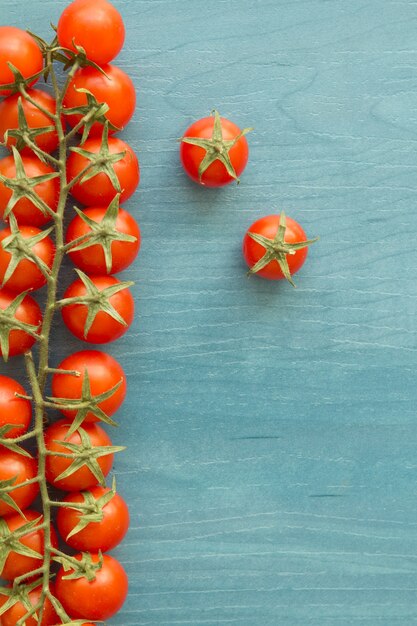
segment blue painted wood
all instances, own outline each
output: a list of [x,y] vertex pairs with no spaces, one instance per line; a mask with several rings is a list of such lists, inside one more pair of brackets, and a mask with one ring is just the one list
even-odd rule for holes
[[[117,63],[132,75],[138,92],[137,116],[123,135],[138,152],[142,168],[141,188],[127,205],[142,227],[143,247],[137,262],[123,277],[135,279],[136,320],[129,334],[108,350],[122,362],[128,376],[129,396],[118,417],[122,427],[114,433],[115,444],[128,443],[128,451],[118,457],[115,467],[119,488],[131,504],[132,526],[127,541],[115,551],[130,575],[130,596],[121,614],[109,622],[115,626],[238,625],[390,626],[417,623],[416,578],[416,361],[417,259],[415,250],[417,65],[416,36],[417,4],[411,0],[361,0],[225,1],[114,0],[127,24],[127,41]],[[256,126],[250,137],[250,162],[240,185],[218,191],[202,189],[186,179],[179,164],[177,139],[193,119],[206,115],[214,106],[241,126]],[[283,209],[302,223],[310,236],[321,235],[297,279],[298,288],[247,278],[239,249],[244,231],[257,217]],[[24,0],[0,0],[0,20],[47,34],[50,19],[56,22],[65,0],[40,0],[31,16]],[[80,345],[57,326],[54,360]]]

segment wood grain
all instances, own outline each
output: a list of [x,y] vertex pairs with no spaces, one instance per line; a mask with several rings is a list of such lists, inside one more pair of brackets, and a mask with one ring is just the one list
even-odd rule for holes
[[[110,622],[113,626],[235,625],[391,626],[417,624],[416,577],[416,361],[417,259],[414,240],[416,229],[417,56],[416,41],[417,5],[414,1],[238,0],[114,0],[127,24],[127,41],[117,63],[133,76],[139,99],[135,119],[123,135],[137,151],[143,168],[140,190],[124,207],[132,211],[141,225],[144,243],[136,265],[122,276],[135,280],[136,320],[129,334],[108,349],[127,369],[129,392],[113,441],[130,446],[114,465],[119,487],[130,503],[132,526],[126,542],[116,552],[130,575],[130,595],[123,611]],[[180,168],[176,139],[192,121],[215,108],[243,127],[253,125],[250,162],[240,185],[217,191],[202,189],[187,180]],[[297,288],[246,277],[240,249],[243,232],[258,216],[283,210],[303,224],[309,236],[321,235],[296,281]],[[0,19],[47,35],[49,20],[56,22],[65,0],[39,1],[31,16],[24,0],[0,0]],[[56,362],[79,344],[57,325]],[[14,361],[11,369],[19,373],[20,361]]]

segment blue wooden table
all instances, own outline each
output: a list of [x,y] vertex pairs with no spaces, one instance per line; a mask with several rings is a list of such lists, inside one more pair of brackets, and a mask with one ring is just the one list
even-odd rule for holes
[[[113,435],[115,444],[129,444],[114,464],[119,488],[130,504],[132,523],[128,538],[114,553],[127,566],[131,592],[122,612],[110,622],[113,626],[224,626],[302,626],[406,626],[417,623],[416,412],[417,308],[416,201],[417,187],[417,4],[411,0],[291,0],[114,0],[126,22],[127,40],[117,62],[136,82],[138,101],[135,119],[122,135],[138,151],[143,177],[136,195],[125,204],[141,224],[143,244],[136,264],[121,276],[135,280],[136,319],[128,335],[107,349],[125,366],[130,393],[118,416],[121,426]],[[176,140],[190,123],[215,108],[241,126],[256,127],[248,138],[251,158],[240,185],[218,190],[201,189],[182,174]],[[283,210],[302,223],[309,236],[321,235],[296,279],[297,287],[247,277],[240,250],[243,233],[256,218]],[[0,0],[0,20],[49,36],[49,21],[56,22],[67,0],[38,0],[36,7],[25,0]],[[57,361],[81,345],[58,326],[53,358]],[[22,362],[16,360],[8,371],[18,373]]]

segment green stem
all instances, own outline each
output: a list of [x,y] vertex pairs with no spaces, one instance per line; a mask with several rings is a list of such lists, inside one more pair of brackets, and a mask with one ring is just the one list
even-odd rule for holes
[[[37,368],[31,352],[25,354],[26,368],[32,390],[34,409],[34,431],[36,438],[38,454],[38,479],[43,512],[44,546],[43,566],[39,569],[42,574],[42,590],[39,602],[40,621],[45,600],[48,596],[63,621],[69,620],[68,616],[50,592],[49,582],[51,575],[52,554],[51,533],[51,507],[46,477],[46,467],[47,451],[44,434],[44,412],[45,408],[44,391],[48,375],[51,370],[49,366],[49,346],[53,319],[56,307],[59,271],[65,254],[64,239],[64,213],[68,195],[66,172],[66,160],[68,144],[61,118],[63,98],[70,81],[79,66],[76,60],[68,74],[64,87],[60,90],[52,62],[50,65],[51,75],[56,101],[56,115],[52,115],[48,112],[44,111],[54,122],[59,140],[59,154],[54,164],[59,173],[60,187],[60,193],[54,221],[55,246],[56,250],[51,271],[47,278],[47,284],[46,303],[38,343],[39,348]],[[16,626],[22,626],[28,618],[35,613],[36,608],[31,608]],[[32,100],[25,92],[24,96],[30,101]],[[43,109],[39,105],[34,103],[38,108]]]

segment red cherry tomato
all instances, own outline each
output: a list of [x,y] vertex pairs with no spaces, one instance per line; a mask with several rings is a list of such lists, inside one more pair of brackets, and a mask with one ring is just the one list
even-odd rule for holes
[[[39,227],[49,222],[51,218],[47,211],[44,215],[29,198],[24,197],[18,200],[12,209],[17,221],[21,225],[30,225]],[[56,210],[59,194],[59,178],[55,178],[41,183],[33,187],[37,195],[54,211]],[[30,178],[53,173],[53,169],[35,157],[24,155],[22,157],[23,165],[26,175]],[[16,168],[13,156],[6,156],[0,160],[0,174],[11,179],[16,179]],[[0,216],[4,218],[4,212],[12,195],[12,190],[7,187],[5,183],[0,182]]]
[[[42,618],[39,622],[39,611],[25,620],[25,626],[55,626],[60,622],[57,614],[54,609],[52,604],[47,597],[43,604]],[[2,626],[14,626],[27,614],[28,608],[20,599],[8,609],[1,614],[1,622]],[[41,584],[30,591],[24,596],[25,600],[28,599],[31,606],[37,606],[41,600],[42,586]],[[6,603],[9,597],[5,593],[0,591],[0,610]],[[50,590],[54,594],[54,586],[50,581]]]
[[[108,272],[103,246],[97,243],[79,250],[69,250],[69,256],[75,265],[88,274],[115,274],[127,268],[135,259],[140,248],[141,238],[139,226],[131,215],[120,206],[114,225],[116,232],[134,237],[136,241],[126,241],[114,239],[111,243],[111,266]],[[78,214],[69,224],[66,233],[66,242],[69,243],[82,237],[93,230]],[[98,224],[102,222],[108,208],[102,207],[90,207],[82,211],[86,216]]]
[[[247,133],[250,129],[241,130],[237,125],[225,118],[221,118],[215,111],[213,116],[205,117],[195,122],[185,131],[180,144],[180,157],[183,168],[190,178],[199,184],[211,187],[220,187],[237,180],[245,168],[248,160],[249,151],[246,137],[242,133]],[[196,138],[198,145],[187,142]],[[228,172],[224,160],[228,163],[230,168]]]
[[[11,485],[22,485],[15,489],[11,489],[9,495],[21,510],[23,510],[30,506],[36,497],[39,491],[39,486],[37,482],[27,483],[36,477],[37,473],[37,462],[32,456],[28,457],[2,447],[0,447],[0,481],[15,479]],[[0,516],[4,516],[16,513],[14,508],[2,500],[0,500]]]
[[[56,579],[55,588],[56,595],[66,611],[75,619],[106,620],[120,610],[127,596],[128,586],[128,579],[125,571],[119,562],[105,553],[102,557],[103,561],[101,568],[97,570],[95,579],[89,582],[86,577],[74,578],[68,578],[67,574],[71,574],[72,568],[67,573],[62,567],[58,572]],[[94,552],[91,556],[94,563],[98,562],[100,557]],[[81,560],[82,554],[77,554],[74,558]]]
[[[116,66],[108,64],[102,67],[104,74],[94,67],[88,66],[78,70],[71,81],[64,97],[64,107],[69,108],[84,106],[87,102],[87,94],[76,90],[85,89],[92,93],[99,103],[106,103],[109,107],[106,117],[118,130],[122,130],[127,124],[135,112],[136,95],[135,88],[131,79],[125,72]],[[90,136],[101,135],[103,130],[103,124],[95,123],[90,130]],[[71,126],[75,126],[81,118],[80,114],[65,116]]]
[[[300,224],[288,216],[284,216],[286,224],[284,239],[280,242],[275,242],[276,250],[271,249],[272,257],[266,255],[276,239],[282,216],[276,215],[269,215],[254,222],[247,231],[243,239],[243,256],[248,266],[260,276],[267,279],[276,280],[286,278],[290,280],[290,276],[294,274],[301,268],[305,261],[308,253],[308,244],[313,242],[307,240],[307,236]],[[289,275],[285,276],[282,263],[278,261],[283,253],[289,270]],[[304,247],[291,251],[291,245],[305,243]],[[263,259],[267,262],[260,269],[256,270],[256,265]],[[264,245],[250,236],[252,232],[255,237],[261,237],[261,241],[264,241]]]
[[[93,306],[92,302],[65,305],[62,309],[62,317],[66,326],[78,339],[96,344],[108,343],[119,338],[127,331],[133,320],[134,314],[134,301],[131,292],[127,287],[110,296],[107,301],[119,318],[116,319],[106,312],[101,310],[97,312],[87,333],[86,328],[87,317]],[[115,287],[121,282],[112,276],[93,276],[88,279],[100,293],[109,288]],[[64,294],[64,299],[84,296],[88,293],[86,285],[81,279],[76,279],[68,288]]]
[[[42,70],[43,66],[43,59],[41,51],[34,38],[25,31],[21,29],[11,26],[0,26],[0,96],[10,95],[11,91],[3,86],[14,82],[14,76],[8,64],[9,62],[18,69],[24,78],[29,78]],[[35,79],[30,83],[33,84],[38,79]]]
[[[52,376],[52,393],[54,397],[73,399],[80,399],[82,395],[82,390],[85,373],[88,372],[91,394],[95,396],[108,391],[120,383],[116,391],[107,399],[99,403],[99,407],[109,416],[113,415],[121,405],[126,395],[126,377],[122,368],[118,362],[107,353],[95,350],[84,350],[72,354],[65,358],[59,365],[59,369],[76,371],[80,372],[80,376],[57,373]],[[70,419],[75,417],[77,410],[62,409],[62,413]],[[93,422],[98,419],[90,412],[85,420]]]
[[[37,302],[31,296],[26,295],[13,316],[15,319],[35,327],[39,327],[42,321],[42,315],[41,310]],[[14,329],[9,332],[8,340],[9,346],[8,356],[13,356],[22,354],[30,349],[35,342],[35,338],[25,330],[19,329]],[[11,305],[17,296],[14,294],[4,289],[0,289],[0,310],[5,310]],[[5,356],[0,347],[0,354]],[[34,327],[33,332],[37,332]]]
[[27,395],[25,389],[16,380],[0,374],[0,428],[7,425],[14,425],[14,428],[8,430],[4,437],[9,438],[17,437],[23,434],[27,431],[31,421],[32,413],[32,409],[30,401],[16,396],[16,394]]
[[[6,131],[19,128],[18,119],[18,103],[20,98],[26,120],[30,129],[38,129],[54,125],[51,118],[33,104],[19,94],[14,94],[4,99],[0,104],[0,140],[5,141],[6,135]],[[51,153],[58,147],[58,136],[56,130],[54,130],[35,135],[34,141],[40,149],[46,152]],[[29,89],[27,92],[31,99],[52,114],[56,113],[56,103],[54,98],[46,92],[36,89]],[[7,135],[7,146],[16,145],[16,138]],[[26,154],[33,155],[32,150],[27,146],[20,150],[22,154]]]
[[[78,430],[67,436],[72,424],[63,418],[49,426],[45,431],[45,444],[48,451],[45,474],[49,483],[58,488],[67,491],[77,491],[87,489],[96,485],[99,482],[88,466],[84,465],[68,476],[63,478],[58,477],[73,464],[74,458],[61,457],[58,453],[72,453],[70,448],[65,443],[80,445],[82,441]],[[105,430],[96,424],[85,423],[81,426],[87,434],[92,447],[111,446],[111,441]],[[97,462],[104,476],[110,472],[113,463],[114,453],[107,453],[97,458]]]
[[[36,290],[43,286],[46,282],[46,277],[34,261],[24,258],[19,261],[14,271],[4,284],[4,287],[10,291],[19,293],[29,289]],[[31,252],[37,256],[47,267],[51,268],[56,250],[51,237],[47,236],[30,247]],[[3,248],[3,241],[10,237],[12,233],[9,227],[0,231],[0,281],[4,280],[5,275],[12,260],[12,255],[8,250]],[[19,230],[23,239],[29,239],[38,235],[43,231],[35,227],[21,225]],[[16,247],[21,244],[17,241]]]
[[80,46],[84,49],[88,58],[99,65],[103,65],[115,58],[123,46],[125,31],[122,17],[113,5],[105,0],[75,0],[64,9],[58,22],[57,33],[59,44],[64,47],[76,51],[75,45]]
[[107,494],[111,493],[111,489],[98,486],[90,489],[86,492],[77,492],[68,494],[63,500],[68,506],[60,507],[57,516],[57,526],[60,534],[66,543],[74,549],[80,551],[107,552],[117,546],[122,540],[126,534],[129,526],[129,514],[127,504],[118,493],[114,493],[110,501],[105,504],[101,510],[100,521],[90,522],[83,528],[71,536],[70,534],[77,526],[82,518],[83,512],[70,506],[75,503],[93,503],[91,511],[97,505],[97,501]]
[[[113,167],[121,189],[120,202],[125,201],[135,192],[140,180],[140,170],[138,160],[132,148],[125,142],[115,137],[108,137],[109,154],[118,154],[125,153],[121,159],[114,163]],[[117,193],[107,173],[100,172],[84,182],[78,181],[71,188],[71,193],[78,201],[85,205],[108,205]],[[86,157],[73,151],[67,159],[67,172],[68,180],[71,181],[92,162]],[[99,153],[103,139],[94,137],[85,141],[82,147],[85,151],[95,154]]]
[[[19,538],[19,543],[31,549],[40,555],[39,557],[24,555],[14,550],[10,552],[5,561],[2,569],[0,573],[0,577],[11,581],[20,576],[38,568],[42,565],[44,550],[44,530],[40,526],[43,522],[43,518],[41,514],[34,510],[27,509],[24,513],[24,517],[19,514],[13,514],[4,519],[11,533],[21,528],[29,522],[39,520],[34,528]],[[50,529],[51,539],[51,545],[56,548],[58,544],[57,535],[52,525]]]

